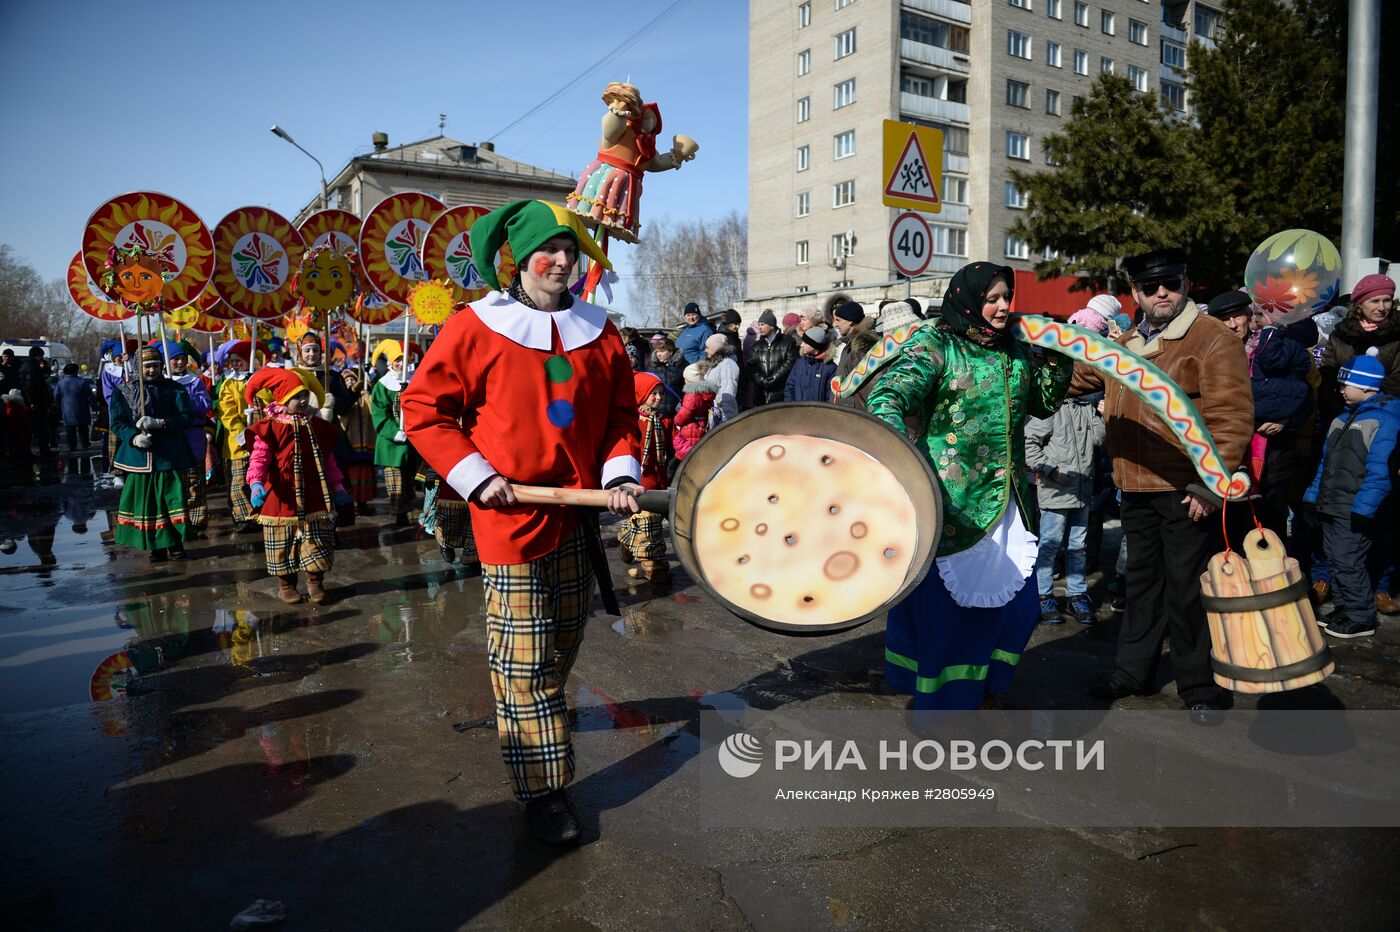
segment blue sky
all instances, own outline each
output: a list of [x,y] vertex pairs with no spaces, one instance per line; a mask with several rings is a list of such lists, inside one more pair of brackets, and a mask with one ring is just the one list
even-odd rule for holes
[[[670,4],[661,2],[588,6],[551,0],[526,3],[338,0],[224,3],[154,0],[131,4],[82,0],[10,0],[0,5],[0,82],[10,89],[3,110],[7,142],[0,153],[0,239],[48,278],[61,278],[91,211],[110,196],[136,188],[161,191],[186,201],[211,226],[238,205],[264,205],[290,217],[319,190],[319,177],[312,161],[268,131],[276,122],[324,163],[329,177],[382,130],[397,144],[438,135],[438,113],[447,113],[446,134],[470,142],[486,139],[553,93]],[[689,0],[652,34],[569,89],[557,102],[495,139],[499,152],[531,163],[577,173],[596,152],[604,84],[629,79],[662,108],[666,132],[690,135],[702,144],[698,157],[679,172],[651,176],[642,203],[643,224],[664,217],[709,219],[746,206],[747,106],[747,4],[739,0]],[[618,244],[614,252],[625,281],[634,247]],[[629,11],[631,19],[602,11]]]

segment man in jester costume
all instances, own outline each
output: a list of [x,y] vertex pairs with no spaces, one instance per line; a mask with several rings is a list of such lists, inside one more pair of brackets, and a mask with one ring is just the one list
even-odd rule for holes
[[114,538],[117,543],[150,552],[152,562],[184,558],[183,542],[190,537],[184,471],[194,462],[184,433],[191,420],[190,399],[184,388],[164,376],[164,359],[159,347],[144,347],[140,352],[140,378],[121,384],[112,396],[111,428],[120,442],[114,465],[125,474]]
[[633,374],[618,331],[601,308],[573,298],[567,286],[580,250],[607,269],[610,265],[577,216],[559,205],[522,199],[480,218],[469,233],[472,250],[489,285],[498,290],[492,259],[507,240],[519,262],[519,275],[506,289],[493,291],[448,319],[403,397],[405,426],[412,444],[455,491],[469,502],[482,568],[489,628],[489,663],[503,755],[533,833],[548,842],[576,842],[580,826],[563,792],[575,772],[564,684],[577,656],[594,589],[593,557],[602,558],[594,516],[571,507],[518,504],[511,483],[611,490],[609,509],[618,514],[636,514],[640,451]]
[[[934,571],[888,615],[886,634],[886,677],[893,687],[913,694],[913,709],[965,710],[998,705],[997,695],[1008,689],[1018,661],[1039,618],[1037,588],[1026,583],[1033,570],[1037,552],[1024,449],[1024,423],[1027,417],[1050,417],[1063,398],[1073,373],[1071,360],[1054,352],[1041,356],[1009,333],[1013,270],[987,262],[966,265],[950,279],[938,320],[919,325],[896,352],[883,360],[866,400],[867,411],[908,436],[931,461],[942,495],[944,523]],[[920,433],[909,435],[910,424],[926,425]],[[858,385],[849,385],[843,394],[853,394]]]

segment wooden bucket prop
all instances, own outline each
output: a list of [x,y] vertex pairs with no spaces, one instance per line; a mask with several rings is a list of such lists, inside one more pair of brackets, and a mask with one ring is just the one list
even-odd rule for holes
[[1321,682],[1335,669],[1307,596],[1308,585],[1295,559],[1285,557],[1285,549],[1276,534],[1262,527],[1247,534],[1242,554],[1229,551],[1214,555],[1200,581],[1212,642],[1211,665],[1218,685],[1240,693],[1269,693],[1295,689]]
[[[867,413],[826,403],[802,402],[770,405],[751,410],[710,431],[681,462],[669,492],[645,492],[638,501],[646,511],[668,512],[674,551],[691,578],[725,609],[756,626],[788,635],[825,635],[857,627],[888,611],[922,581],[932,565],[942,527],[941,496],[929,461],[901,434]],[[521,502],[607,507],[608,492],[514,485],[515,496]]]

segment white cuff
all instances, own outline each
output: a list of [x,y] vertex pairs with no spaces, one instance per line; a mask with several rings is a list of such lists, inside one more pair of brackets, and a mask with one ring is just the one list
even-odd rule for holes
[[640,484],[640,463],[637,458],[629,455],[611,457],[604,464],[601,477],[601,485],[606,489],[611,481],[621,478],[627,478]]
[[473,453],[460,461],[450,470],[446,477],[446,482],[466,500],[470,500],[471,496],[481,484],[497,474],[497,470],[479,453]]

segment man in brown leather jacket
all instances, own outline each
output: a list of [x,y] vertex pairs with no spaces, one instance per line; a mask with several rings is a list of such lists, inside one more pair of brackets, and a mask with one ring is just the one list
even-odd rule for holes
[[[1120,632],[1114,673],[1089,687],[1092,695],[1105,699],[1155,693],[1162,638],[1169,637],[1178,693],[1198,724],[1218,724],[1226,696],[1214,682],[1210,665],[1210,638],[1201,601],[1200,578],[1211,555],[1222,547],[1218,510],[1221,501],[1201,483],[1190,460],[1164,421],[1151,412],[1139,396],[1083,365],[1076,367],[1072,394],[1105,390],[1104,415],[1115,484],[1123,494],[1122,523],[1127,542],[1127,609]],[[1129,258],[1122,262],[1143,319],[1118,341],[1156,364],[1190,396],[1207,425],[1227,466],[1234,468],[1242,464],[1253,429],[1253,403],[1246,356],[1241,340],[1188,299],[1187,258],[1181,249],[1165,249]]]

